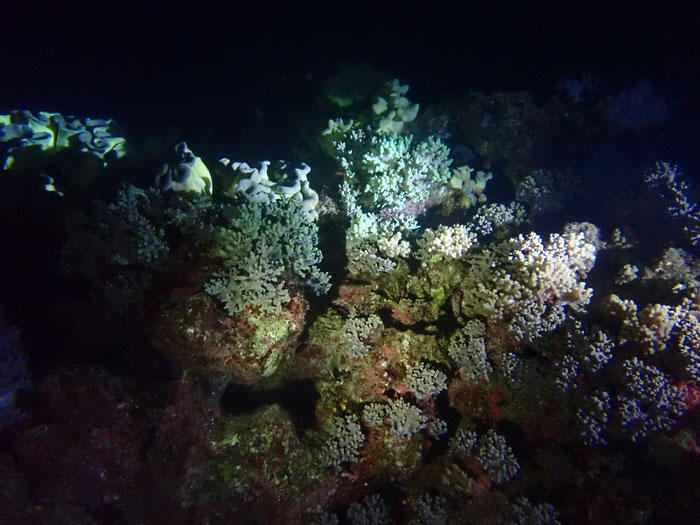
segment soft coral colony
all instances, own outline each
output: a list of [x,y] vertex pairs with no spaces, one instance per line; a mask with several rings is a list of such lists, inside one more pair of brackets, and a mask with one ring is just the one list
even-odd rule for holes
[[[407,98],[408,87],[393,79],[363,99],[334,98],[346,112],[318,135],[317,153],[331,156],[343,178],[336,193],[313,190],[310,165],[263,161],[255,166],[222,158],[213,178],[205,163],[183,143],[176,145],[176,157],[159,171],[154,188],[123,187],[111,202],[99,202],[70,222],[60,261],[65,272],[80,274],[90,286],[90,308],[79,315],[105,332],[132,322],[146,328],[152,346],[183,374],[185,384],[242,384],[263,392],[311,380],[316,394],[316,424],[298,429],[284,410],[272,403],[248,415],[213,414],[200,445],[206,449],[178,486],[179,505],[198,516],[217,515],[220,519],[256,515],[295,523],[393,523],[530,523],[585,522],[582,508],[593,521],[614,512],[619,522],[634,522],[640,514],[658,512],[651,474],[630,481],[639,464],[668,473],[699,451],[696,408],[700,399],[700,302],[691,253],[674,246],[640,272],[623,230],[604,232],[589,222],[572,222],[544,235],[528,229],[537,215],[555,207],[567,189],[550,171],[534,170],[520,179],[511,203],[488,203],[485,186],[498,175],[453,162],[450,149],[439,136],[408,134],[419,108]],[[110,151],[122,151],[123,141],[110,138],[107,121],[64,119],[56,114],[20,112],[0,118],[0,132],[16,165],[23,146],[80,147],[101,158]],[[700,219],[689,186],[675,166],[661,162],[644,180],[668,202],[669,217],[695,246]],[[345,271],[324,272],[319,240],[328,225],[344,226]],[[602,281],[596,292],[589,282],[601,253],[619,272],[614,284]],[[92,124],[103,148],[95,150],[85,134]],[[615,506],[620,497],[629,502],[625,509]],[[662,285],[634,287],[644,280]]]

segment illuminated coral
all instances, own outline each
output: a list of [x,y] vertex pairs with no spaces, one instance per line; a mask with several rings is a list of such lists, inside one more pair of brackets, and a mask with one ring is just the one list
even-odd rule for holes
[[440,371],[433,368],[421,361],[409,371],[404,380],[405,387],[415,395],[418,400],[423,399],[429,396],[434,396],[438,394],[446,388],[446,382],[447,378],[445,374]]
[[402,235],[401,232],[397,232],[390,236],[388,235],[381,236],[377,241],[377,245],[381,253],[385,256],[391,258],[396,258],[401,257],[405,258],[409,256],[410,252],[410,245],[407,241],[401,240]]
[[449,157],[449,149],[437,139],[430,137],[424,141],[413,144],[413,137],[396,135],[379,136],[355,129],[346,134],[343,140],[335,143],[336,156],[341,166],[345,171],[345,182],[357,192],[357,200],[364,206],[366,211],[389,210],[400,210],[412,204],[423,203],[431,197],[431,193],[449,181],[449,166],[452,161]]
[[477,458],[481,464],[483,469],[489,473],[493,482],[499,484],[506,483],[516,476],[520,469],[519,463],[515,457],[510,446],[507,445],[505,438],[491,429],[479,438]]
[[608,306],[615,315],[623,321],[622,327],[618,337],[621,344],[631,341],[642,346],[646,352],[652,354],[666,349],[668,340],[676,324],[684,314],[683,306],[672,307],[667,305],[657,304],[649,304],[639,311],[638,306],[632,300],[623,300],[615,295],[608,297]]
[[425,259],[429,258],[433,255],[438,255],[446,258],[455,259],[461,258],[470,248],[476,244],[476,234],[471,231],[469,227],[463,225],[447,226],[441,225],[436,230],[426,229],[417,243],[420,249],[420,257]]
[[534,300],[525,300],[520,302],[514,310],[514,314],[509,324],[509,329],[512,334],[516,336],[517,340],[532,342],[544,334],[549,333],[556,329],[559,325],[565,321],[566,317],[563,305],[559,304],[550,305]]
[[380,94],[384,96],[378,96],[372,106],[373,113],[377,115],[376,126],[379,133],[390,134],[394,134],[401,133],[405,124],[412,121],[416,118],[419,108],[419,104],[410,102],[405,96],[409,88],[409,85],[401,85],[398,79],[394,79],[390,82],[386,82],[384,88]]
[[227,225],[217,229],[215,233],[215,253],[225,270],[215,272],[204,291],[220,299],[231,316],[248,306],[257,306],[270,313],[279,313],[282,307],[291,300],[286,287],[290,281],[309,288],[316,294],[326,294],[330,287],[329,276],[317,268],[323,257],[318,247],[318,228],[311,220],[301,204],[293,199],[277,199],[268,204],[261,202],[248,202],[231,210]]
[[507,445],[505,438],[491,429],[480,436],[474,431],[460,430],[450,441],[450,450],[459,455],[474,457],[479,463],[482,469],[489,474],[493,483],[500,484],[506,483],[516,476],[520,469],[520,465],[513,453],[511,447]]
[[[120,158],[125,155],[125,138],[112,136],[110,130],[113,124],[112,119],[101,119],[87,118],[82,120],[73,116],[64,117],[59,113],[40,111],[35,114],[28,110],[14,111],[7,115],[0,115],[0,142],[7,142],[11,145],[9,153],[19,149],[34,146],[43,150],[63,148],[71,148],[94,155],[102,159],[113,157]],[[15,160],[14,156],[8,156],[5,160],[3,168],[8,169],[13,166]]]
[[460,370],[461,375],[466,379],[474,382],[488,380],[489,376],[492,371],[492,367],[487,358],[484,336],[485,330],[484,324],[477,320],[470,320],[467,325],[456,332],[450,338],[447,351],[448,353]]
[[162,191],[166,191],[170,190],[187,194],[193,194],[212,193],[212,179],[208,169],[200,157],[195,156],[192,151],[188,148],[185,142],[180,142],[174,147],[178,157],[175,162],[168,164],[164,164],[155,179],[155,183]]
[[417,433],[424,428],[428,420],[418,407],[412,405],[401,399],[391,400],[385,404],[372,403],[364,407],[363,415],[363,419],[369,426],[374,427],[385,425],[389,427],[388,431],[393,438],[398,439],[410,437]]
[[596,247],[585,240],[584,232],[570,233],[566,235],[552,234],[547,245],[535,232],[494,245],[466,258],[467,266],[461,286],[462,291],[453,304],[459,314],[469,317],[481,315],[494,319],[505,319],[507,312],[515,311],[518,303],[529,300],[543,304],[552,303],[563,305],[580,306],[588,303],[593,292],[583,281],[595,262]]
[[310,221],[315,221],[318,217],[317,206],[319,202],[319,194],[310,187],[307,176],[311,169],[307,164],[303,163],[300,168],[295,168],[293,177],[287,173],[287,164],[283,162],[273,164],[269,161],[260,162],[258,168],[254,168],[243,162],[232,162],[226,158],[222,158],[219,162],[225,169],[222,174],[224,193],[230,197],[242,197],[249,202],[263,203],[268,205],[281,198],[290,198],[299,203]]
[[359,451],[364,442],[364,436],[362,432],[356,416],[348,415],[341,419],[336,420],[330,432],[329,438],[321,452],[321,461],[325,466],[340,467],[343,463],[356,461],[359,455]]
[[340,344],[343,352],[351,358],[357,359],[365,357],[369,353],[370,347],[370,342],[378,336],[382,331],[384,326],[380,318],[373,314],[365,317],[359,316],[352,316],[346,320],[343,334],[340,338]]
[[501,204],[491,204],[481,207],[476,213],[472,219],[473,229],[480,235],[485,236],[497,232],[506,231],[509,227],[521,225],[525,218],[525,209],[519,202],[513,201],[508,206]]
[[682,224],[683,228],[693,245],[700,245],[700,210],[697,202],[691,196],[691,189],[688,183],[682,179],[682,174],[678,169],[678,167],[667,162],[658,162],[654,170],[645,176],[645,181],[659,191],[668,204],[668,213]]

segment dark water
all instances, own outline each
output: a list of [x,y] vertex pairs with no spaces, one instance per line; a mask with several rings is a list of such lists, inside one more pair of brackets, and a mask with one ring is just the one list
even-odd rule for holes
[[355,2],[339,8],[322,2],[238,3],[234,5],[183,9],[153,1],[130,4],[24,2],[2,7],[6,24],[3,54],[5,66],[0,95],[4,108],[47,108],[69,114],[105,115],[127,123],[153,127],[164,132],[172,126],[227,143],[233,149],[246,137],[249,146],[265,140],[276,150],[284,147],[283,137],[295,128],[278,113],[314,107],[301,78],[313,84],[335,69],[336,64],[364,62],[387,70],[410,85],[415,99],[426,105],[447,94],[465,90],[527,90],[547,94],[562,77],[584,73],[601,74],[613,92],[642,77],[657,82],[661,90],[692,99],[698,87],[696,23],[698,11],[688,2],[664,6],[635,2],[589,2],[574,6],[556,3],[519,7],[500,1],[471,7],[449,2]]

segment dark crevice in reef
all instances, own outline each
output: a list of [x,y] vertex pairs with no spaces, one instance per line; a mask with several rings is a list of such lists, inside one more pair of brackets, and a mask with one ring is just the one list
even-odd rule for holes
[[294,382],[282,388],[266,390],[257,390],[247,385],[229,383],[220,399],[220,405],[224,414],[233,415],[239,415],[250,414],[267,405],[277,404],[287,411],[298,430],[303,431],[313,427],[316,421],[315,406],[320,397],[312,380]]

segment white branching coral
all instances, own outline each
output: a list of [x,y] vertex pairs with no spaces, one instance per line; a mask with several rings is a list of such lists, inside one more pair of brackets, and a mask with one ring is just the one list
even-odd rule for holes
[[357,245],[353,246],[347,250],[348,264],[348,271],[356,278],[372,279],[382,274],[387,274],[393,272],[396,268],[397,264],[389,258],[378,255],[375,243],[367,241]]
[[667,343],[676,324],[684,316],[684,309],[682,305],[675,307],[659,304],[649,304],[640,311],[635,303],[630,300],[623,300],[613,294],[607,299],[608,309],[622,321],[622,325],[618,340],[623,344],[629,341],[642,345],[648,353],[653,354],[658,351],[666,350]]
[[368,210],[377,211],[381,209],[400,210],[408,205],[426,202],[431,196],[431,192],[447,183],[450,178],[449,166],[453,162],[449,157],[449,149],[438,138],[430,137],[420,142],[414,142],[413,137],[393,134],[386,136],[381,136],[362,129],[353,129],[344,136],[342,141],[334,141],[336,159],[345,172],[345,180],[356,192],[357,201]]
[[377,241],[377,246],[380,252],[385,256],[390,258],[407,257],[410,253],[410,245],[407,241],[401,240],[402,236],[401,232],[397,232],[390,236],[388,235],[381,236]]
[[503,229],[508,226],[516,226],[520,224],[524,221],[526,214],[524,206],[515,200],[507,206],[502,204],[490,204],[479,209],[474,216],[472,220],[475,230],[481,235],[489,235],[499,228]]
[[421,238],[417,242],[420,249],[420,254],[422,258],[429,258],[434,255],[437,254],[450,259],[458,259],[463,257],[470,248],[476,244],[476,234],[470,230],[469,226],[459,225],[449,226],[441,225],[436,230],[426,229]]
[[545,246],[538,234],[531,233],[527,237],[521,236],[514,240],[521,246],[512,253],[511,261],[516,263],[513,274],[519,282],[523,283],[532,295],[541,299],[553,298],[560,304],[578,303],[587,304],[593,292],[578,278],[584,277],[593,266],[596,252],[595,246],[585,241],[584,233],[574,233],[563,236],[553,233]]
[[588,303],[593,293],[583,280],[595,262],[596,247],[587,241],[583,232],[571,232],[565,235],[552,234],[548,243],[544,243],[540,236],[533,232],[525,236],[521,235],[508,241],[496,244],[474,255],[468,254],[465,260],[467,264],[466,275],[461,284],[461,294],[452,305],[459,309],[458,313],[466,317],[484,316],[491,319],[506,317],[507,311],[511,317],[517,313],[518,305],[525,301],[534,301],[541,304],[584,305]]

